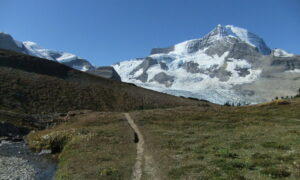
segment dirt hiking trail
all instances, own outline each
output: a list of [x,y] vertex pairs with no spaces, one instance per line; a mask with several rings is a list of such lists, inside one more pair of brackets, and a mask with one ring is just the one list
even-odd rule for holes
[[136,125],[134,121],[129,114],[130,113],[125,113],[125,116],[130,126],[133,130],[135,135],[135,141],[137,144],[137,153],[136,162],[133,169],[132,179],[134,180],[149,179],[157,180],[161,179],[158,174],[157,171],[158,171],[156,167],[155,163],[152,157],[149,153],[145,153],[144,144],[145,146],[145,141],[143,136],[137,125]]

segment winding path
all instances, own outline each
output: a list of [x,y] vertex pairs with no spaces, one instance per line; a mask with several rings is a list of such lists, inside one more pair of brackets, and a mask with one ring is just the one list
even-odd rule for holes
[[130,126],[133,130],[135,134],[135,140],[137,143],[137,153],[136,162],[134,166],[132,177],[133,180],[141,180],[143,173],[143,167],[147,177],[148,175],[150,179],[154,179],[156,180],[160,179],[157,173],[157,168],[155,168],[155,164],[153,159],[151,155],[145,153],[144,148],[145,141],[142,134],[137,126],[134,121],[129,114],[130,113],[125,113],[125,116]]

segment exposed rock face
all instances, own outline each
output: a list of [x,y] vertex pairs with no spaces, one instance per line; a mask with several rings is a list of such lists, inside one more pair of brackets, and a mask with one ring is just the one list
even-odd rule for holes
[[168,53],[174,50],[174,46],[166,48],[154,48],[152,49],[150,54],[159,54],[163,53],[165,53],[163,54]]
[[150,57],[148,57],[144,59],[141,64],[134,69],[131,73],[131,74],[135,74],[137,71],[142,70],[143,72],[143,73],[147,71],[151,66],[158,64],[158,62],[152,58]]
[[2,49],[6,49],[18,52],[26,52],[26,49],[22,43],[16,41],[8,34],[4,33],[0,33],[0,48]]
[[192,73],[200,73],[201,71],[201,69],[199,69],[199,64],[192,61],[188,61],[190,62],[186,62],[180,66],[182,66],[182,68],[184,68],[187,72]]
[[76,59],[74,60],[65,62],[61,62],[61,63],[73,68],[76,69],[84,71],[92,71],[96,68],[94,66],[90,64],[87,60],[83,59]]
[[300,69],[300,57],[287,57],[283,58],[283,57],[280,58],[276,57],[278,58],[273,58],[272,61],[271,65],[274,66],[276,66],[280,67],[285,71],[290,71],[288,70],[292,71],[298,69]]
[[96,68],[93,70],[87,71],[91,73],[99,76],[102,77],[109,79],[112,79],[117,81],[121,81],[121,77],[118,74],[113,67],[109,66],[104,66],[106,67],[100,67]]
[[300,83],[300,56],[294,55],[280,49],[271,50],[266,44],[263,39],[245,29],[236,27],[231,25],[223,26],[219,25],[202,38],[186,41],[167,48],[157,48],[153,49],[148,57],[142,59],[135,59],[118,63],[113,66],[120,75],[123,81],[136,84],[143,87],[176,95],[194,97],[200,99],[205,99],[213,102],[222,104],[228,101],[237,103],[241,102],[256,103],[270,100],[276,96],[288,96],[295,95]]
[[169,69],[167,65],[165,65],[167,64],[163,62],[159,62],[161,69],[166,70],[168,70]]
[[255,63],[256,60],[263,56],[263,55],[258,52],[255,48],[246,43],[242,42],[237,42],[233,44],[233,45],[230,49],[229,54],[227,58],[242,59],[244,59],[251,63]]
[[239,68],[241,67],[235,69],[238,73],[239,76],[244,77],[245,77],[250,74],[249,68]]
[[135,75],[136,73],[139,74],[136,78],[138,80],[143,81],[141,82],[146,82],[148,81],[148,77],[147,70],[154,65],[158,64],[157,60],[152,59],[154,58],[148,57],[144,59],[140,65],[136,67],[133,71],[130,72],[131,75]]
[[170,87],[174,81],[174,77],[172,76],[170,76],[164,73],[165,72],[161,72],[157,74],[153,77],[154,78],[150,80],[150,82],[155,81],[161,84],[163,84],[167,87]]

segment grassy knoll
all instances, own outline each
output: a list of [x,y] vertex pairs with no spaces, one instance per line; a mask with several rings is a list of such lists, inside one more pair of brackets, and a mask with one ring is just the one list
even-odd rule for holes
[[300,179],[300,98],[292,100],[291,104],[283,103],[268,103],[261,105],[242,107],[211,107],[207,106],[201,107],[186,107],[158,110],[154,110],[136,111],[130,114],[139,126],[144,136],[147,150],[151,151],[160,169],[165,175],[164,179],[274,179],[278,178],[295,179]]

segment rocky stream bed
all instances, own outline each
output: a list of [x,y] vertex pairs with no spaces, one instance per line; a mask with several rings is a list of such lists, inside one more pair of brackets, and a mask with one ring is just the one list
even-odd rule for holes
[[24,141],[17,142],[5,141],[0,141],[0,179],[3,180],[52,180],[54,176],[56,168],[56,162],[50,159],[49,154],[31,152],[26,145]]

